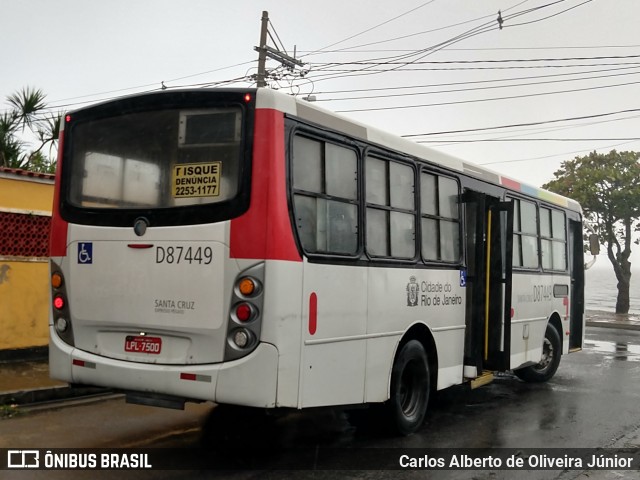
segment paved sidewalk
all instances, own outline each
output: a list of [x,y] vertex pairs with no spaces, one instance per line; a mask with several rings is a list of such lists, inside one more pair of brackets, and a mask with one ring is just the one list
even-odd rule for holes
[[[36,360],[31,361],[0,363],[0,405],[23,404],[68,398],[93,393],[102,392],[106,389],[69,387],[66,383],[55,380],[49,378],[48,364],[47,360]],[[611,312],[599,311],[586,311],[586,327],[598,327],[640,330],[640,315],[617,315]]]
[[596,311],[588,310],[586,313],[586,322],[587,326],[597,327],[625,329],[640,330],[640,315],[634,314],[616,314],[611,312],[601,311]]
[[[24,404],[70,398],[105,391],[106,389],[91,387],[72,388],[67,383],[49,378],[48,360],[35,360],[30,361],[0,363],[0,406],[5,405]],[[0,419],[3,414],[0,410]]]

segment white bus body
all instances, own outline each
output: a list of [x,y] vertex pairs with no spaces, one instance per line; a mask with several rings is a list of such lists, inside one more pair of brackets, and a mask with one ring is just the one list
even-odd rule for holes
[[[484,370],[516,370],[543,381],[541,360],[580,349],[584,337],[582,284],[581,209],[575,202],[525,185],[278,93],[261,89],[244,92],[211,90],[130,97],[68,114],[60,146],[51,251],[52,291],[50,359],[51,376],[72,383],[104,386],[127,392],[130,401],[179,408],[187,401],[208,401],[254,407],[313,407],[386,402],[399,404],[402,434],[416,430],[425,414],[404,408],[395,384],[410,375],[425,389],[440,389],[482,378]],[[400,372],[399,352],[414,340],[408,361],[408,373]],[[248,277],[255,286],[251,294],[242,294],[239,281]],[[353,182],[338,170],[349,164],[355,168]],[[559,346],[547,337],[549,327],[558,333]],[[96,131],[111,134],[112,142],[101,142]],[[206,121],[223,132],[208,135]],[[425,408],[428,395],[413,399]],[[432,210],[426,200],[432,196],[439,207]],[[375,192],[375,181],[391,194]],[[317,187],[309,183],[317,170]],[[127,124],[130,112],[140,116]],[[197,182],[216,185],[207,190]]]

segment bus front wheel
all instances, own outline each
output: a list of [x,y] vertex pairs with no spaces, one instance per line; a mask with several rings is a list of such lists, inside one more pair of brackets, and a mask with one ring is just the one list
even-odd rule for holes
[[430,388],[430,376],[428,360],[423,344],[416,340],[411,340],[402,346],[397,356],[392,369],[390,395],[388,403],[390,426],[393,431],[402,435],[408,435],[415,432],[422,426],[426,414]]
[[553,377],[560,363],[561,351],[561,344],[560,335],[557,330],[552,324],[547,325],[543,343],[542,356],[538,364],[513,371],[521,380],[528,382],[545,382]]

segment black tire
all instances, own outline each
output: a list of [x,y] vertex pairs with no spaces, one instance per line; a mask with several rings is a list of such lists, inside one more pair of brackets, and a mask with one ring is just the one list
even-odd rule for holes
[[559,365],[561,357],[562,349],[560,335],[554,325],[548,324],[546,329],[545,336],[543,343],[543,351],[541,360],[538,364],[513,371],[522,380],[528,382],[545,382],[553,377]]
[[424,422],[430,393],[430,374],[427,356],[423,346],[418,340],[411,340],[402,346],[396,357],[391,374],[390,398],[387,404],[389,425],[393,433],[408,435],[418,430]]

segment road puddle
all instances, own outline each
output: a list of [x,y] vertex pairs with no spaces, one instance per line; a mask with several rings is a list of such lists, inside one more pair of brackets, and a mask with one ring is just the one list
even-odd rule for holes
[[613,354],[612,357],[619,360],[640,362],[640,345],[630,344],[626,342],[617,342],[586,340],[585,345],[586,349],[601,353]]

